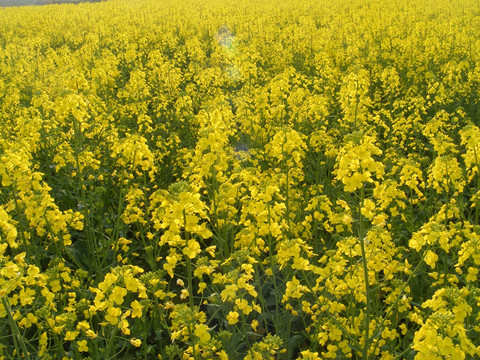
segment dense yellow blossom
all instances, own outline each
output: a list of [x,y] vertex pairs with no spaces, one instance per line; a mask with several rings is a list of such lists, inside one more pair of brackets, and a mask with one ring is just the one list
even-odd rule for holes
[[479,1],[407,0],[206,1],[111,0],[51,6],[0,7],[0,330],[0,358],[88,359],[133,358],[186,359],[479,359],[480,314],[480,132],[479,128],[480,78]]

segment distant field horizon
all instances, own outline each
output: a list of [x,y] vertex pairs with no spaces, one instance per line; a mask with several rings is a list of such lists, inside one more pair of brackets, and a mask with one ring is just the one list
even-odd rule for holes
[[7,6],[18,6],[35,5],[37,2],[37,0],[4,0],[0,2],[0,6],[6,7]]
[[92,2],[99,2],[103,0],[0,0],[0,7],[21,6],[39,5],[43,5],[59,3],[69,3]]

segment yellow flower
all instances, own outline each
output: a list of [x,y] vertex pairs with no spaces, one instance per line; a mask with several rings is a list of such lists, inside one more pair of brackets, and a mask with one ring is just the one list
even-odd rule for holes
[[365,199],[364,202],[362,209],[361,207],[361,212],[363,216],[364,216],[368,219],[372,219],[375,214],[374,213],[375,208],[375,204],[372,200],[368,199]]
[[136,300],[131,303],[132,311],[133,309],[131,317],[134,318],[138,317],[139,318],[142,316],[142,312],[143,306]]
[[19,293],[19,298],[22,305],[23,306],[32,304],[32,303],[34,299],[35,291],[29,288],[25,289],[21,289]]
[[121,309],[113,307],[109,307],[107,311],[108,314],[105,317],[106,320],[112,325],[116,325],[118,322],[118,316],[120,316],[122,312]]
[[48,338],[47,332],[43,332],[40,337],[39,342],[40,347],[38,355],[39,357],[43,356],[43,355],[46,351],[47,350]]
[[123,297],[127,294],[127,290],[124,288],[117,286],[115,286],[109,298],[110,301],[116,303],[117,305],[121,305],[124,301]]
[[43,332],[41,336],[40,337],[39,341],[39,345],[44,346],[47,344],[48,340],[48,336],[47,332]]
[[234,311],[230,311],[226,318],[227,318],[229,324],[232,325],[236,324],[238,322],[238,318],[239,316],[238,312]]
[[37,323],[38,322],[38,318],[32,313],[28,313],[27,316],[28,322],[32,323],[33,324]]
[[236,291],[238,290],[238,286],[235,284],[229,284],[231,285],[227,285],[223,291],[222,290],[221,295],[222,301],[225,301],[229,299],[234,299],[236,295]]
[[466,277],[466,281],[469,282],[474,282],[477,280],[477,276],[479,272],[479,269],[477,268],[469,267],[468,270],[468,274]]
[[208,327],[204,324],[196,324],[195,327],[194,334],[199,338],[201,343],[207,343],[211,338],[211,336],[208,331]]
[[450,155],[443,155],[435,158],[434,162],[430,167],[428,174],[428,182],[438,193],[447,192],[451,190],[455,190],[458,193],[463,191],[465,184],[464,177],[462,173],[462,169],[456,158]]
[[248,303],[248,301],[244,299],[237,299],[236,298],[235,303],[239,310],[240,310],[246,315],[248,315],[253,309]]
[[228,356],[226,352],[223,350],[219,351],[221,352],[217,352],[218,358],[221,360],[228,360]]
[[350,136],[352,139],[348,141],[345,146],[341,148],[337,158],[337,163],[334,171],[337,180],[340,180],[344,185],[345,192],[353,192],[357,189],[362,188],[364,182],[373,182],[373,174],[378,179],[382,179],[384,172],[384,165],[380,162],[374,160],[372,155],[381,155],[382,151],[375,145],[376,138],[368,136],[358,139],[361,134],[355,133]]
[[130,335],[129,323],[128,322],[126,319],[122,319],[119,323],[118,326],[121,330],[124,335]]
[[90,337],[88,338],[93,339],[97,337],[97,334],[92,330],[87,330],[86,333],[87,337]]
[[204,291],[207,285],[205,282],[200,282],[198,285],[199,289],[198,290],[198,294],[203,294]]
[[78,347],[78,351],[83,352],[88,352],[87,340],[82,340],[77,342]]
[[78,331],[67,331],[65,336],[64,340],[69,341],[75,340],[76,336],[77,337],[79,333]]
[[311,352],[308,350],[304,351],[302,351],[301,354],[302,357],[298,359],[307,360],[321,360],[321,356],[320,358],[318,352]]
[[79,331],[80,330],[86,331],[90,329],[90,326],[88,322],[86,321],[82,321],[78,323],[76,327]]
[[136,292],[138,288],[137,280],[138,282],[138,280],[130,276],[125,276],[125,280],[124,278],[126,288],[127,290],[132,292]]
[[131,344],[136,347],[140,347],[142,343],[140,339],[132,338],[130,341]]
[[181,292],[180,297],[182,300],[185,299],[189,296],[189,293],[187,289],[182,289]]
[[60,281],[58,280],[54,280],[49,283],[49,284],[51,288],[52,292],[57,292],[61,290]]
[[188,246],[185,248],[183,250],[184,255],[185,255],[191,259],[195,258],[201,251],[200,246],[200,244],[195,240],[189,240],[188,242]]
[[433,269],[434,269],[437,261],[438,261],[438,257],[437,254],[436,254],[430,250],[429,249],[425,257],[425,263],[431,267]]
[[215,256],[215,252],[216,246],[214,245],[212,246],[210,246],[206,248],[207,254],[208,252],[210,256],[214,258]]
[[282,303],[286,301],[290,298],[300,298],[305,292],[309,292],[309,290],[306,286],[300,285],[300,281],[294,276],[293,276],[292,280],[287,282],[286,286],[286,290],[284,295],[282,299]]

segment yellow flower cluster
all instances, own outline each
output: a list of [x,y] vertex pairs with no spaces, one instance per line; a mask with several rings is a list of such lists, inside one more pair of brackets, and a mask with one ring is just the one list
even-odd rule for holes
[[102,2],[0,9],[0,359],[249,359],[419,359],[480,359],[480,110],[479,1],[408,0],[202,1],[111,0]]

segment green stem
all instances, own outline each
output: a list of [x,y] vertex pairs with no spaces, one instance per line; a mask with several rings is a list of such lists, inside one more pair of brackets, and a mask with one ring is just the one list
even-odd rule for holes
[[12,316],[11,309],[6,297],[2,296],[1,300],[7,314],[11,329],[13,339],[17,354],[18,359],[22,359],[20,352],[18,348],[19,346],[23,352],[24,359],[30,360],[30,357],[16,323]]
[[360,190],[359,220],[359,237],[361,248],[362,257],[362,261],[364,276],[366,297],[366,301],[365,334],[365,341],[363,351],[363,359],[365,360],[369,359],[369,353],[368,353],[370,342],[369,334],[370,316],[370,289],[368,271],[368,267],[365,247],[364,236],[363,216],[361,210],[365,197],[364,186]]
[[[194,359],[197,360],[196,347],[196,341],[195,337],[193,333],[193,324],[194,326],[193,320],[195,312],[194,302],[193,297],[193,274],[191,261],[190,257],[186,256],[187,274],[187,282],[189,297],[189,305],[191,312],[192,317],[192,321],[189,325],[188,329],[190,338],[192,343],[192,354]],[[183,212],[184,228],[186,227],[186,214],[185,209]],[[185,231],[187,243],[190,237],[188,232]]]
[[104,359],[110,359],[110,355],[114,341],[116,333],[118,328],[117,325],[114,325],[114,327],[111,332],[110,337],[109,337],[105,355]]
[[[27,242],[24,231],[23,227],[23,225],[21,230],[20,228],[20,236],[22,240],[23,246],[25,250],[26,256],[28,263],[32,263],[32,259],[36,257],[31,253],[31,248]],[[12,191],[14,198],[15,209],[17,213],[17,215],[19,219],[19,223],[22,223],[20,219],[21,219],[21,213],[20,208],[18,204],[20,200],[15,189],[17,187],[17,183],[15,179],[14,185],[14,189]],[[39,263],[36,258],[34,263],[39,267]]]
[[[329,316],[331,321],[341,330],[343,335],[349,340],[351,344],[349,344],[350,348],[356,351],[360,351],[361,347],[359,343],[352,335],[343,325],[339,323],[337,319],[337,315],[330,313],[326,306],[324,302],[319,302],[320,296],[315,296],[315,304],[319,307],[320,311],[325,313]],[[303,276],[306,282],[309,289],[314,289],[315,285],[311,282],[305,270],[302,270]],[[323,297],[328,298],[328,294],[323,291],[319,289]]]
[[287,167],[286,172],[286,220],[288,228],[289,232],[290,230],[290,210],[289,191],[289,170]]
[[[389,317],[392,312],[397,309],[396,305],[404,294],[405,290],[410,283],[414,276],[417,274],[424,262],[425,257],[426,253],[430,250],[431,246],[426,249],[421,259],[415,268],[410,274],[408,278],[402,287],[394,302],[392,304],[387,311],[377,327],[371,338],[373,339],[377,338],[384,328],[384,324]],[[380,344],[377,342],[372,352],[374,352],[376,348]]]
[[217,185],[216,174],[215,170],[214,165],[211,166],[212,180],[212,199],[214,216],[216,229],[218,230],[218,213],[217,194]]
[[357,91],[355,96],[356,100],[355,106],[354,121],[354,129],[357,130],[357,126],[358,108],[360,100],[360,96],[358,93],[358,79],[355,79]]
[[[279,306],[280,300],[278,297],[279,292],[275,274],[274,269],[275,263],[274,258],[275,260],[275,255],[273,251],[273,237],[269,232],[269,242],[268,247],[269,253],[270,267],[272,271],[272,277],[274,290],[275,306],[275,328],[278,333],[281,330],[279,325],[280,321],[280,311]],[[269,229],[271,228],[271,221],[270,204],[267,204]]]
[[187,283],[189,295],[189,305],[193,315],[194,310],[193,291],[193,284],[192,267],[191,260],[188,256],[187,259]]
[[[123,208],[123,204],[125,199],[123,185],[122,183],[122,187],[120,190],[119,195],[119,199],[118,204],[117,213],[113,230],[112,235],[112,239],[114,243],[114,247],[113,262],[117,262],[117,258],[119,234],[119,230],[121,221],[121,217]],[[104,267],[104,261],[102,261],[102,270]],[[105,256],[102,260],[106,260]]]
[[188,329],[189,334],[190,332],[190,339],[192,339],[192,348],[193,352],[192,354],[194,359],[197,360],[197,353],[195,347],[195,337],[193,334],[193,319],[195,312],[195,310],[193,300],[193,287],[192,266],[192,262],[188,256],[187,257],[187,273],[188,295],[188,301],[192,315],[192,321],[189,326]]
[[[473,146],[474,157],[475,159],[477,170],[477,188],[475,193],[477,193],[479,190],[480,192],[480,162],[478,158],[476,147],[477,146]],[[475,224],[478,224],[479,216],[479,210],[477,205],[476,204],[475,215]]]
[[[446,169],[447,189],[445,203],[445,228],[448,229],[448,220],[449,202],[450,182],[448,169],[448,165],[446,163]],[[448,255],[446,251],[443,251],[442,255],[443,261],[443,270],[444,274],[443,281],[445,282],[447,278],[448,272]]]
[[[256,284],[258,284],[258,298],[262,306],[262,309],[267,309],[267,304],[265,299],[263,295],[263,291],[262,286],[263,281],[261,280],[259,271],[258,263],[254,263],[254,275]],[[263,325],[265,329],[269,329],[268,328],[267,320],[265,316],[262,317],[264,323]]]
[[[85,222],[85,227],[88,254],[92,264],[98,264],[95,254],[98,249],[96,242],[96,237],[93,231],[93,226],[91,216],[91,208],[87,202],[87,198],[84,186],[83,178],[80,171],[80,166],[78,158],[78,153],[76,150],[75,155],[77,171],[76,175],[77,179],[77,192],[79,192],[83,207],[82,211],[84,216]],[[90,269],[93,274],[99,273],[99,269],[98,266],[93,265]]]

